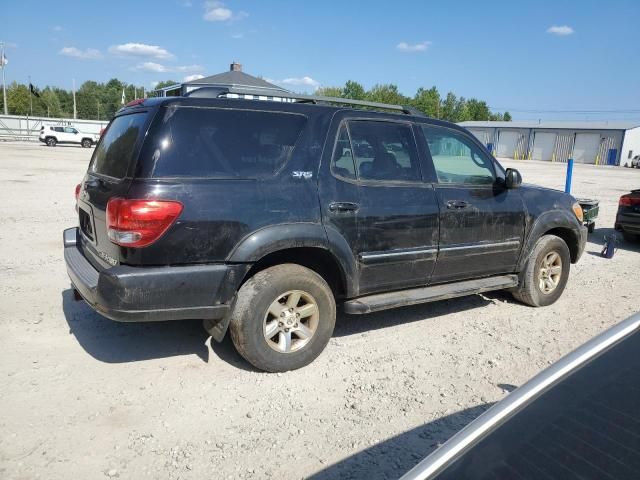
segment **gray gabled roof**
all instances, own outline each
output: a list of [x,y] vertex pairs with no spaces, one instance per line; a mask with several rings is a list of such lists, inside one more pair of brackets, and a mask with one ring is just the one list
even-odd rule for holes
[[580,121],[464,121],[457,124],[466,128],[480,127],[493,128],[554,129],[589,130],[629,130],[635,128],[640,127],[640,121],[596,121],[592,122]]
[[281,92],[290,93],[286,90],[276,85],[270,83],[260,78],[249,75],[241,71],[228,71],[222,73],[186,82],[182,85],[191,86],[202,86],[217,85],[239,87],[248,87],[254,89],[263,89],[276,90]]

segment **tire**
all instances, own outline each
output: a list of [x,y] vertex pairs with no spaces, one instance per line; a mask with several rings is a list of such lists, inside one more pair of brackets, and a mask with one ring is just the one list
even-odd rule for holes
[[[517,300],[534,307],[548,306],[557,301],[564,291],[569,276],[571,259],[569,249],[565,242],[559,237],[552,235],[545,235],[538,240],[532,251],[520,277],[522,283],[512,294]],[[551,259],[555,261],[549,265],[554,269],[544,267],[543,263]],[[544,284],[544,290],[540,283]],[[559,265],[560,271],[556,270]]]
[[588,233],[590,234],[594,232],[595,230],[595,222],[591,222],[590,224],[589,222],[587,229],[588,227]]
[[46,142],[47,146],[51,147],[55,147],[57,143],[57,140],[55,139],[56,138],[50,137],[46,139]]
[[83,139],[81,143],[81,146],[84,148],[88,148],[92,146],[92,141],[89,139]]
[[[270,372],[281,372],[297,369],[309,364],[323,351],[330,339],[335,325],[336,311],[335,300],[331,289],[324,279],[314,271],[295,264],[282,264],[260,271],[248,280],[239,290],[231,316],[229,328],[232,340],[239,354],[258,369]],[[269,339],[269,330],[272,335]]]

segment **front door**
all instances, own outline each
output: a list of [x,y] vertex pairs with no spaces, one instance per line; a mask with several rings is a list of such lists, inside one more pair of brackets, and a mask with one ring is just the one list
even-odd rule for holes
[[473,139],[459,131],[440,126],[424,125],[422,129],[438,180],[435,188],[440,210],[439,252],[436,266],[431,283],[444,282],[514,272],[522,246],[525,226],[525,215],[523,202],[517,189],[506,189],[498,179],[502,173],[491,157],[479,147]]
[[363,294],[426,285],[434,267],[437,250],[439,212],[433,186],[423,181],[413,130],[410,123],[393,121],[346,119],[339,124],[330,170],[323,175],[320,189],[324,222],[330,236],[336,232],[350,244],[357,267],[358,294]]

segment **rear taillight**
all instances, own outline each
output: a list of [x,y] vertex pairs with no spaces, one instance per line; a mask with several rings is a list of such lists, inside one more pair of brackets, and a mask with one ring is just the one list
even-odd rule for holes
[[77,204],[78,198],[79,200],[79,195],[81,190],[82,184],[77,184],[75,188],[75,199]]
[[150,245],[162,236],[175,221],[183,210],[183,205],[176,201],[154,200],[141,200],[117,198],[113,198],[108,201],[106,213],[106,224],[109,239],[116,244],[127,247],[144,247]]
[[637,196],[629,194],[628,195],[624,195],[620,197],[619,202],[619,206],[628,207],[633,206],[640,205],[640,196]]

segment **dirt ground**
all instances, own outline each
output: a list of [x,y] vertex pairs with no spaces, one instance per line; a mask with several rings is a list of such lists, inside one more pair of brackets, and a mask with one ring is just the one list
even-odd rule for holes
[[[284,374],[266,374],[252,370],[234,351],[229,340],[210,349],[199,321],[150,324],[119,324],[100,317],[83,303],[73,301],[62,257],[62,229],[76,224],[73,191],[85,171],[91,151],[75,147],[48,148],[40,145],[0,144],[0,475],[1,479],[136,478],[200,479],[205,478],[396,478],[513,388],[588,339],[640,309],[638,298],[640,245],[622,244],[611,261],[598,256],[605,235],[611,235],[618,196],[640,186],[640,170],[577,165],[573,175],[575,195],[601,199],[600,217],[581,261],[572,268],[567,290],[555,305],[537,310],[514,302],[507,294],[493,293],[363,316],[339,316],[335,334],[325,352],[310,367]],[[564,165],[526,161],[504,161],[520,169],[525,181],[558,188],[564,187]]]

